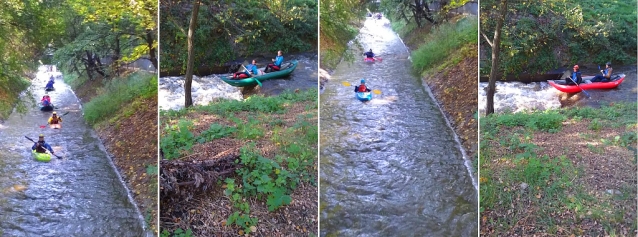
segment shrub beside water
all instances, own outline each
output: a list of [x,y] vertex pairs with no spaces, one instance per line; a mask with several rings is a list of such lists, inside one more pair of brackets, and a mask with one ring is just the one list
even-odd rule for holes
[[87,122],[92,125],[110,117],[110,115],[119,110],[120,107],[125,103],[130,102],[139,97],[144,98],[150,98],[157,95],[158,80],[156,75],[144,72],[135,72],[124,78],[116,78],[109,81],[100,91],[101,91],[100,95],[94,98],[89,102],[84,105],[84,117]]
[[478,28],[478,23],[475,16],[471,16],[462,19],[455,23],[444,23],[436,27],[432,27],[432,31],[424,40],[425,43],[412,53],[413,67],[415,70],[421,72],[434,67],[442,62],[465,45],[470,44],[477,44],[478,40],[477,36]]

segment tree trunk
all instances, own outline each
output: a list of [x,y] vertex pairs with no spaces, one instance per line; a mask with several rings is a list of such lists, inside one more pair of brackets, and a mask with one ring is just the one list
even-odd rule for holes
[[488,85],[487,90],[487,102],[486,115],[494,113],[494,104],[495,84],[499,68],[500,43],[501,37],[501,30],[505,16],[507,13],[507,0],[501,0],[498,18],[495,30],[492,48],[492,59],[490,76]]
[[155,37],[158,36],[152,32],[155,32],[152,30],[147,30],[146,35],[146,40],[149,50],[149,57],[151,62],[156,70],[158,69],[158,62],[156,54],[156,49],[154,46]]
[[192,103],[191,89],[193,73],[194,55],[193,48],[193,39],[194,31],[196,30],[196,26],[199,7],[199,0],[195,0],[190,21],[187,41],[188,52],[187,67],[184,86],[185,92],[185,108],[192,106],[193,102]]

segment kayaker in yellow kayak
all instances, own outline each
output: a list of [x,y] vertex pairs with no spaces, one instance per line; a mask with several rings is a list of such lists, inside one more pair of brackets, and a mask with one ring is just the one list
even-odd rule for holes
[[[49,118],[48,123],[49,125],[53,125],[50,127],[55,127],[60,128],[61,126],[62,121],[61,117],[58,117],[56,112],[53,112],[51,117]],[[53,126],[54,125],[56,126]]]
[[51,152],[51,154],[54,154],[54,152],[52,148],[49,144],[45,142],[43,133],[42,135],[41,133],[39,136],[38,142],[36,143],[32,146],[32,150],[34,150],[38,153],[46,153],[47,150]]

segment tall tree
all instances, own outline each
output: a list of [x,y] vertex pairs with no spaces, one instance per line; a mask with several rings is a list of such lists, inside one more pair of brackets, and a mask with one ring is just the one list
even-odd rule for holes
[[197,20],[199,9],[200,1],[196,0],[193,4],[193,8],[188,32],[188,39],[187,37],[188,44],[187,48],[188,52],[187,68],[186,72],[184,88],[185,90],[185,107],[189,107],[193,104],[192,100],[191,89],[193,73],[194,56],[193,47],[193,41],[194,33],[196,29],[197,25]]
[[492,48],[492,61],[490,74],[489,81],[487,89],[487,102],[486,115],[494,113],[494,104],[495,84],[499,66],[500,49],[501,33],[503,22],[507,13],[507,0],[501,0],[499,8],[499,13],[493,39],[491,43],[485,34],[483,35]]

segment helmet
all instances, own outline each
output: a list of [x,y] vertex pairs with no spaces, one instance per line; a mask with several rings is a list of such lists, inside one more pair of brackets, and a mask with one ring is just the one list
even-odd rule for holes
[[372,52],[372,49],[370,49],[369,52]]
[[578,71],[579,67],[578,65],[574,65],[573,69],[577,69]]
[[365,84],[365,79],[361,79],[360,83],[361,82],[363,84]]
[[607,62],[606,65],[611,67],[611,62]]
[[45,135],[41,134],[40,133],[39,138],[44,138],[44,136]]
[[51,114],[56,115],[57,115],[57,111],[56,113],[55,111]]

